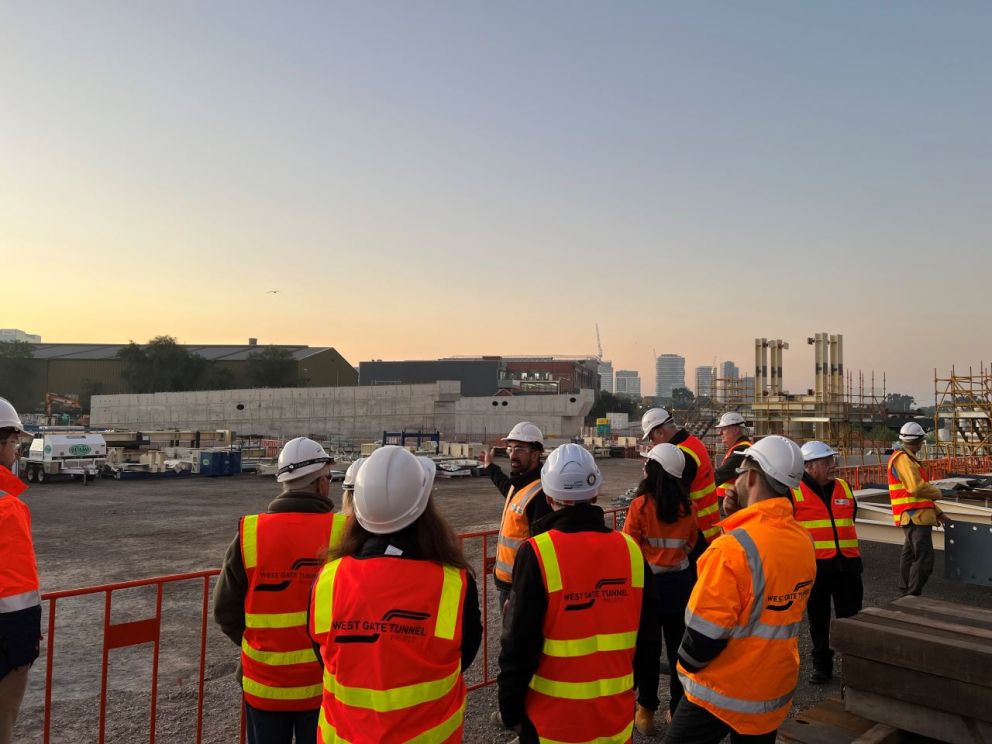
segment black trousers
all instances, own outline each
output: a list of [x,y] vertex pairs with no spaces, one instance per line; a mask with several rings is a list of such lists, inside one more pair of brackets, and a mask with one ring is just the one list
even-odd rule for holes
[[839,618],[851,617],[859,612],[862,608],[864,590],[861,573],[856,571],[836,572],[825,571],[818,574],[809,596],[807,606],[810,634],[812,641],[812,660],[815,669],[830,674],[832,670],[832,661],[834,653],[829,644],[829,633],[831,618],[831,599],[833,603],[834,615]]
[[296,744],[316,744],[319,709],[315,710],[294,712],[280,711],[268,711],[255,708],[245,703],[248,744],[293,744],[294,736]]
[[670,679],[669,688],[670,696],[669,709],[673,715],[684,695],[684,691],[677,672],[677,666],[678,650],[685,632],[684,611],[680,613],[666,613],[660,615],[660,619],[666,656],[670,671]]
[[687,698],[683,697],[667,730],[663,744],[717,744],[725,739],[729,733],[731,744],[775,744],[777,729],[770,732],[757,735],[747,735],[738,733],[707,710],[694,704]]
[[924,586],[933,570],[934,562],[934,552],[932,540],[932,527],[927,525],[918,525],[911,523],[903,527],[905,539],[901,554],[900,567],[902,584],[900,588],[904,590],[911,595],[920,595]]

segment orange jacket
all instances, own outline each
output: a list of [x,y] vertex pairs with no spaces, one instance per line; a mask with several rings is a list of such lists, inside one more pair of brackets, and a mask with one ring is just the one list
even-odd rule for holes
[[27,489],[27,485],[5,467],[0,466],[0,535],[2,539],[2,550],[0,554],[0,613],[12,612],[40,605],[40,587],[36,559],[31,532],[31,519],[29,507],[18,497]]
[[697,466],[696,472],[690,487],[690,494],[700,529],[707,541],[714,539],[720,531],[717,525],[720,520],[719,503],[717,499],[713,466],[704,444],[695,435],[689,435],[686,439],[677,445],[684,454],[694,460]]
[[658,518],[654,498],[650,495],[640,495],[630,504],[622,531],[633,537],[641,549],[646,560],[655,574],[684,570],[690,566],[688,556],[695,546],[698,536],[698,522],[693,510],[673,523],[664,522]]
[[816,576],[815,554],[809,535],[794,519],[792,504],[787,498],[770,498],[740,510],[722,521],[723,532],[698,559],[698,577],[686,613],[686,628],[711,638],[728,640],[724,649],[699,671],[688,673],[679,662],[678,670],[688,699],[708,710],[738,733],[753,735],[774,731],[789,714],[799,670],[798,636],[809,593]]
[[834,483],[830,507],[803,482],[792,492],[796,519],[809,533],[814,542],[815,556],[818,561],[833,558],[839,550],[844,557],[860,557],[858,538],[855,524],[856,502],[849,486],[843,479],[837,478]]
[[531,536],[526,510],[529,503],[541,490],[541,480],[537,479],[518,490],[512,486],[506,497],[498,540],[495,568],[494,572],[496,579],[507,584],[511,583],[513,565],[519,546]]

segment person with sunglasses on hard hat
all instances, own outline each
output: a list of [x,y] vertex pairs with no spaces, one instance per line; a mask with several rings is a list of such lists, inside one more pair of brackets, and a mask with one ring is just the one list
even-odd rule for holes
[[462,736],[466,690],[462,672],[471,664],[481,643],[482,630],[476,583],[454,532],[437,511],[431,495],[435,474],[434,462],[390,444],[374,451],[364,462],[356,477],[353,505],[354,517],[339,548],[332,550],[312,590],[308,618],[309,632],[324,669],[319,742],[459,742]]
[[307,633],[306,616],[310,590],[327,551],[340,543],[348,520],[345,515],[332,513],[334,505],[329,496],[331,459],[322,446],[309,438],[298,437],[285,444],[278,458],[277,480],[283,492],[269,504],[266,512],[242,517],[238,532],[227,552],[214,594],[214,618],[225,634],[241,647],[242,683],[245,705],[248,740],[250,744],[283,744],[316,742],[322,672]]
[[715,427],[726,450],[720,465],[715,470],[715,481],[717,485],[717,498],[725,514],[731,514],[739,508],[734,486],[737,475],[736,471],[743,461],[743,452],[753,444],[747,432],[745,418],[738,412],[728,412],[723,414]]
[[[677,652],[685,630],[684,614],[695,579],[688,556],[692,551],[698,538],[698,526],[687,488],[682,480],[686,457],[682,450],[670,443],[655,445],[646,455],[643,480],[637,486],[637,493],[628,510],[623,531],[637,541],[651,569],[665,649],[670,671],[668,710],[664,719],[669,723],[683,695],[683,689],[676,673]],[[645,736],[654,732],[654,709],[639,704],[635,716],[635,727]],[[658,688],[646,681],[645,690]]]
[[744,507],[722,521],[723,534],[714,541],[698,560],[698,576],[686,613],[686,632],[679,650],[678,670],[685,692],[664,738],[670,744],[717,744],[729,734],[732,742],[775,743],[777,730],[790,711],[799,673],[798,637],[806,604],[816,576],[815,554],[808,532],[795,520],[789,491],[799,486],[804,470],[801,448],[785,437],[774,435],[763,438],[746,451],[735,486]]
[[512,586],[503,621],[498,681],[499,709],[503,723],[519,733],[520,744],[543,742],[629,741],[632,734],[636,685],[638,704],[657,707],[657,687],[660,646],[655,596],[649,583],[651,572],[634,538],[606,527],[603,510],[594,505],[603,478],[591,454],[578,444],[564,444],[550,454],[541,472],[542,489],[554,512],[547,522],[547,531],[527,540],[520,548],[514,570]]
[[13,740],[13,729],[27,685],[29,669],[39,655],[40,647],[42,614],[39,577],[32,535],[30,510],[20,497],[27,488],[23,481],[12,472],[20,455],[20,438],[25,435],[24,427],[16,410],[7,400],[0,398],[0,744],[10,744]]
[[349,516],[353,514],[353,498],[355,482],[359,471],[367,458],[361,457],[351,463],[347,469],[345,476],[342,483],[342,498],[341,513]]
[[836,477],[838,453],[823,441],[809,441],[801,447],[805,470],[799,487],[792,490],[795,518],[809,533],[814,543],[817,570],[816,579],[807,602],[807,611],[812,647],[813,673],[810,680],[813,684],[824,684],[832,678],[834,653],[829,644],[832,599],[836,618],[850,617],[861,611],[863,599],[862,564],[855,522],[856,502],[849,485],[842,479]]

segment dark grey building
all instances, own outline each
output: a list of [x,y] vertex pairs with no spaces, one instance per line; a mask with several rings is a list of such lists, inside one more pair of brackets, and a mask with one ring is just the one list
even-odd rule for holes
[[443,380],[455,380],[461,382],[461,394],[468,397],[493,395],[498,391],[503,364],[500,358],[492,359],[446,359],[415,361],[362,361],[359,366],[359,386],[431,383]]

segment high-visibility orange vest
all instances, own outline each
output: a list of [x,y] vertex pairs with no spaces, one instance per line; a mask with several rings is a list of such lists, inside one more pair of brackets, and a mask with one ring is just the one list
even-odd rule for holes
[[688,699],[703,707],[740,734],[764,734],[776,729],[788,715],[798,679],[799,665],[798,638],[808,597],[816,576],[815,553],[808,533],[794,520],[792,503],[786,498],[772,498],[758,502],[723,519],[724,534],[713,541],[697,562],[698,577],[686,613],[686,626],[710,638],[728,640],[725,649],[698,672],[687,672],[680,663],[678,669]]
[[13,612],[40,605],[40,587],[36,560],[31,531],[31,520],[29,507],[17,497],[27,489],[26,484],[4,466],[0,466],[0,523],[2,530],[3,549],[0,558],[0,613]]
[[320,667],[307,632],[307,612],[310,590],[322,564],[321,552],[339,544],[348,518],[341,514],[284,512],[243,516],[240,525],[240,546],[248,583],[245,605],[245,629],[242,640],[242,684],[246,701],[254,708],[272,711],[316,710],[320,705],[322,692]]
[[461,669],[462,611],[467,584],[466,571],[434,562],[386,556],[360,559],[346,557],[325,565],[313,589],[309,622],[311,638],[319,644],[324,666],[322,707],[318,721],[318,741],[323,744],[354,742],[461,742],[466,691]]
[[578,532],[568,533],[553,530],[530,539],[540,565],[548,602],[543,628],[544,644],[525,699],[525,710],[542,742],[629,742],[632,735],[634,707],[633,661],[640,618],[644,581],[644,559],[633,538],[621,533]]
[[843,479],[836,478],[831,496],[832,504],[830,510],[822,499],[803,482],[792,492],[795,511],[795,519],[808,531],[814,542],[815,556],[817,560],[829,559],[835,556],[839,550],[844,557],[860,557],[860,552],[855,522],[856,502],[849,486]]
[[693,509],[673,523],[664,522],[657,515],[657,510],[654,498],[650,495],[641,495],[631,502],[623,528],[623,532],[633,537],[638,544],[653,573],[657,574],[680,571],[688,568],[690,564],[688,556],[695,546],[698,536],[698,522]]
[[[733,444],[725,453],[722,459],[721,464],[725,463],[734,453],[734,452],[742,447],[749,447],[754,446],[750,440],[744,439]],[[735,479],[731,479],[721,484],[717,484],[716,491],[718,499],[721,503],[725,496],[727,488],[734,484]]]
[[496,560],[494,573],[497,579],[507,584],[511,583],[513,563],[520,545],[531,537],[526,509],[530,502],[541,489],[541,482],[539,478],[518,490],[512,486],[508,493],[504,506],[498,540]]
[[687,456],[692,458],[697,464],[696,474],[690,486],[690,494],[700,530],[708,541],[719,535],[720,529],[717,525],[720,520],[719,503],[717,499],[713,466],[704,444],[695,435],[689,435],[687,439],[677,445]]
[[920,472],[920,477],[923,481],[927,480],[922,468],[917,460],[905,450],[896,450],[889,458],[887,468],[889,495],[895,525],[901,525],[901,514],[906,511],[927,508],[936,509],[934,502],[928,498],[919,498],[910,493],[899,479],[898,473],[895,467],[895,462],[898,457],[903,456],[909,457],[910,461]]

